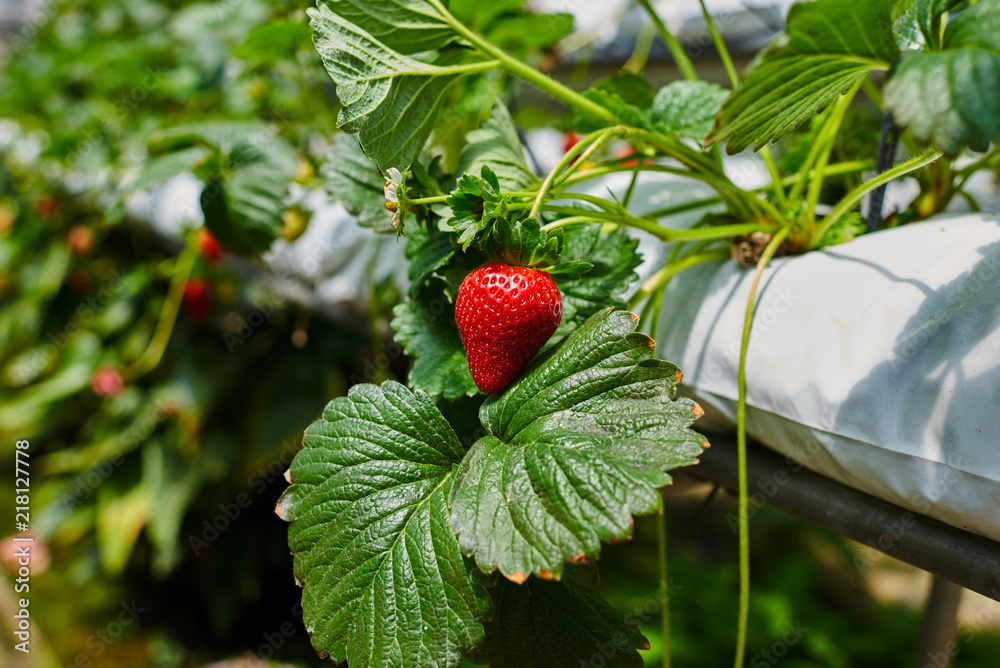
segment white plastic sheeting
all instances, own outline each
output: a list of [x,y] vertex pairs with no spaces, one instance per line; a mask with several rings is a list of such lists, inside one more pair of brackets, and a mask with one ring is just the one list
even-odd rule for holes
[[[1000,540],[1000,217],[994,214],[949,216],[863,236],[850,243],[796,257],[775,259],[762,277],[747,362],[748,432],[760,441],[821,474],[904,507],[995,540]],[[701,265],[679,275],[666,290],[658,331],[657,353],[683,369],[685,388],[702,403],[708,413],[698,425],[709,430],[731,430],[735,427],[738,359],[747,298],[753,273],[730,261]]]

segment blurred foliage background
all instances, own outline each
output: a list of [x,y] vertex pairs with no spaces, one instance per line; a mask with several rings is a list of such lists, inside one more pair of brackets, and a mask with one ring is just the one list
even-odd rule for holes
[[[339,319],[319,317],[252,278],[245,261],[229,262],[195,230],[188,230],[190,255],[140,222],[114,215],[121,189],[149,158],[148,141],[156,132],[195,121],[263,121],[297,151],[297,182],[317,187],[324,152],[334,138],[337,100],[310,42],[302,1],[226,0],[220,3],[138,0],[44,2],[32,21],[8,33],[0,61],[0,454],[4,491],[14,477],[14,441],[31,440],[31,528],[39,543],[31,583],[32,655],[13,653],[5,635],[0,661],[5,666],[189,667],[217,662],[321,665],[302,628],[283,523],[272,512],[285,483],[282,476],[306,426],[328,401],[362,378],[369,380],[397,296],[389,284],[374,294],[374,305],[348,304]],[[748,653],[752,666],[911,666],[920,614],[903,600],[920,603],[925,582],[914,572],[888,560],[862,577],[851,561],[857,545],[766,508],[753,520],[753,592]],[[725,519],[732,500],[720,497],[704,509],[707,487],[669,498],[674,666],[719,666],[730,662],[736,619],[736,539]],[[654,517],[642,519],[632,542],[608,548],[600,564],[607,597],[640,624],[652,645],[646,665],[657,666],[662,657]],[[506,83],[497,77],[455,93],[455,122],[440,139],[442,144],[476,126]],[[962,639],[956,666],[995,666],[1000,636],[985,629]],[[545,108],[522,104],[516,113],[521,124],[565,127],[568,120]],[[875,596],[871,578],[877,569],[898,574],[905,596]],[[14,595],[10,576],[0,579],[2,615],[9,620]],[[792,628],[806,629],[778,655],[763,655]],[[172,280],[181,262],[194,263],[183,295]],[[405,358],[379,369],[379,377],[405,377]],[[3,493],[3,517],[13,517],[13,493]],[[258,325],[235,327],[259,310],[265,312]],[[537,63],[554,57],[550,48],[532,51]],[[10,541],[3,542],[4,565],[10,570]],[[555,37],[535,38],[530,47],[544,47]],[[5,519],[0,536],[15,532]]]

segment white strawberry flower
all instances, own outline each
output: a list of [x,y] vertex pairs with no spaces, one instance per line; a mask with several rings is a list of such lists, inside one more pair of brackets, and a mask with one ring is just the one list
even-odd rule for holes
[[385,205],[385,209],[394,212],[390,223],[392,229],[397,229],[400,221],[400,212],[399,210],[397,189],[402,183],[402,176],[398,169],[392,167],[387,170],[386,178],[386,182],[384,186],[384,193],[386,201]]

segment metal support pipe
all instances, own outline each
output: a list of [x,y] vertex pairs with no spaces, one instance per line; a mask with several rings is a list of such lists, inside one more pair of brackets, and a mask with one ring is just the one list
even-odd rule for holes
[[[760,494],[769,504],[1000,602],[1000,543],[949,525],[874,497],[810,471],[799,464],[756,443],[749,443],[748,448],[748,481],[751,495]],[[683,469],[690,475],[718,483],[733,492],[738,488],[736,442],[734,436],[713,434],[710,438],[712,446],[704,452],[699,465]],[[865,566],[863,557],[858,566],[863,572]]]
[[914,668],[946,668],[952,664],[958,648],[955,639],[957,624],[957,614],[963,589],[959,586],[939,576],[935,576],[924,609]]

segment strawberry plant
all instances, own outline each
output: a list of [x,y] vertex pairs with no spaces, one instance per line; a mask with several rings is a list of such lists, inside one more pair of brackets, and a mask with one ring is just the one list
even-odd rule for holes
[[[634,515],[659,510],[669,468],[694,464],[705,440],[689,428],[701,409],[675,395],[681,371],[653,357],[654,341],[634,331],[639,324],[653,331],[664,287],[676,273],[703,262],[734,256],[756,272],[747,311],[739,364],[740,520],[741,586],[735,665],[742,666],[748,610],[748,558],[744,371],[757,279],[774,255],[802,253],[851,240],[866,229],[856,208],[865,196],[901,175],[918,174],[924,194],[895,224],[941,212],[973,171],[996,164],[997,116],[976,111],[995,107],[1000,83],[999,1],[966,3],[930,0],[818,1],[793,5],[785,33],[767,45],[740,79],[707,10],[704,19],[729,77],[729,89],[699,79],[694,66],[647,2],[641,2],[686,77],[655,91],[636,68],[606,77],[581,93],[545,75],[504,40],[506,26],[557,33],[565,17],[529,15],[513,8],[440,0],[339,0],[309,10],[316,49],[336,87],[341,131],[321,173],[330,192],[372,229],[405,238],[410,289],[391,320],[396,339],[412,358],[407,384],[357,385],[347,397],[335,399],[307,432],[277,512],[287,521],[307,627],[319,652],[354,666],[459,665],[463,656],[495,666],[580,665],[603,643],[620,640],[608,665],[635,665],[644,642],[633,627],[601,602],[592,585],[601,542],[628,539]],[[529,167],[502,91],[508,79],[520,79],[568,106],[575,116],[562,158],[551,172],[537,177]],[[875,155],[838,159],[848,107],[862,94],[894,120],[911,157],[862,180]],[[643,172],[697,180],[715,195],[636,216],[629,210],[632,191]],[[721,147],[729,153],[758,150],[770,175],[769,186],[743,189],[725,171]],[[636,289],[637,241],[632,229],[671,244],[667,264]],[[582,183],[616,173],[631,175],[631,184],[621,198],[580,193]],[[811,128],[778,164],[767,148],[807,121]],[[707,207],[716,209],[691,229],[670,226],[671,215]],[[964,150],[989,151],[966,168],[952,162]],[[471,88],[491,91],[471,102],[456,103]],[[824,201],[832,184],[844,192],[835,201]],[[519,647],[507,649],[501,639],[516,634]],[[884,73],[882,90],[871,74]]]

